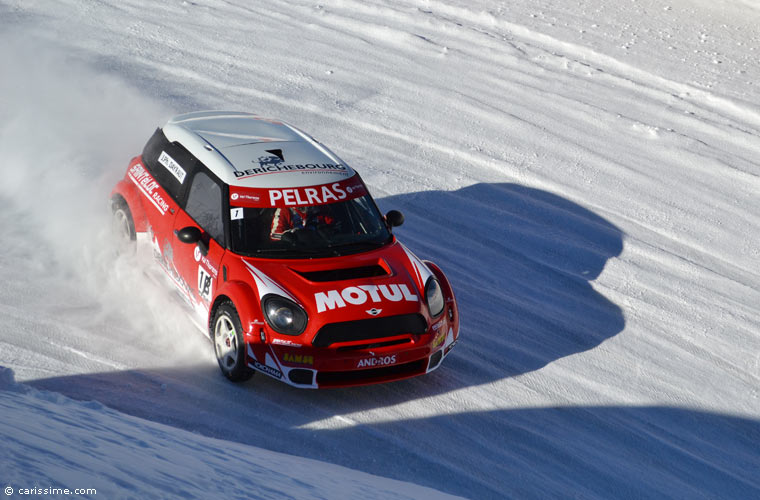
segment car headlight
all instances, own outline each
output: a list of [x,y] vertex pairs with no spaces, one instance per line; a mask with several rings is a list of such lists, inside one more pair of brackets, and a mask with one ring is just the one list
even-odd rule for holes
[[431,316],[436,317],[442,313],[445,305],[442,291],[438,280],[433,277],[430,277],[427,282],[425,288],[425,294],[428,307]]
[[276,295],[269,295],[264,297],[262,301],[262,307],[267,322],[276,332],[287,335],[299,335],[305,330],[308,319],[305,311],[298,305],[294,302],[286,298]]

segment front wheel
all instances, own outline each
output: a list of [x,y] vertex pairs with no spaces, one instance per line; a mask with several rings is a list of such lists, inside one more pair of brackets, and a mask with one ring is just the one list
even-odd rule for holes
[[237,312],[232,302],[226,301],[218,307],[214,315],[212,336],[217,360],[222,373],[230,380],[234,382],[242,382],[248,380],[254,375],[254,371],[247,366],[245,356],[245,345],[241,323]]

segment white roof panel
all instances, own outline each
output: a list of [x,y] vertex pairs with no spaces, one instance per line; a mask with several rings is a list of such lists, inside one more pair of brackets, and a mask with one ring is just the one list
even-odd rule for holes
[[164,133],[170,141],[180,143],[227,184],[243,187],[299,187],[337,182],[353,175],[354,171],[325,147],[298,129],[281,121],[261,117],[248,113],[207,111],[180,115],[171,119],[163,128]]

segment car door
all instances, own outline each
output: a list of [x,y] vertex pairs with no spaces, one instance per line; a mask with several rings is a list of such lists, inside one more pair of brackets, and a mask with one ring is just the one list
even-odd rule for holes
[[[198,313],[207,313],[213,300],[218,278],[220,265],[225,250],[224,239],[224,221],[222,216],[223,202],[223,184],[210,172],[204,168],[199,168],[191,180],[187,194],[184,210],[179,210],[174,220],[174,264],[182,280],[189,288],[188,293]],[[193,243],[183,243],[177,236],[180,231],[188,227],[195,227],[201,230],[201,240]]]

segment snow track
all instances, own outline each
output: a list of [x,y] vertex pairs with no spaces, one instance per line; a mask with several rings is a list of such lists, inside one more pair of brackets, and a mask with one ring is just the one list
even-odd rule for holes
[[[210,0],[155,5],[143,0],[92,3],[81,0],[24,2],[0,0],[0,62],[10,70],[0,83],[0,131],[4,248],[0,266],[6,285],[0,289],[0,365],[12,367],[20,381],[82,400],[93,399],[119,411],[214,437],[328,462],[473,498],[619,497],[744,498],[759,497],[760,379],[760,232],[760,89],[760,12],[751,2],[639,1],[621,5],[585,0],[572,8],[549,1],[499,2],[359,0],[250,2]],[[384,210],[403,209],[407,219],[397,234],[417,255],[436,261],[451,278],[462,308],[462,340],[441,369],[423,378],[383,386],[303,393],[259,376],[245,386],[230,385],[218,374],[210,345],[130,260],[112,266],[103,230],[107,192],[156,126],[174,113],[213,108],[239,109],[280,117],[315,135],[359,171]]]

